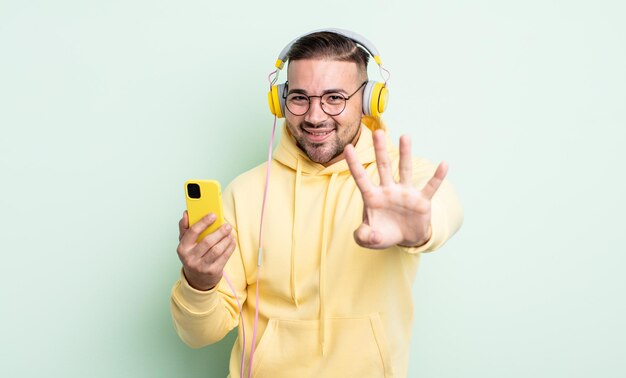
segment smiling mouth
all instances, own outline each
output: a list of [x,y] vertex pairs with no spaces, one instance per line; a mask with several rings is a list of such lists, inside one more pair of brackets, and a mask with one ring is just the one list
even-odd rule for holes
[[327,140],[332,137],[336,131],[334,128],[326,128],[320,129],[303,127],[301,129],[305,138],[308,142],[316,145],[318,144],[320,145],[326,143]]
[[334,131],[335,130],[326,130],[322,131],[314,130],[308,131],[310,130],[303,129],[304,132],[310,135],[317,136],[319,137],[327,135]]

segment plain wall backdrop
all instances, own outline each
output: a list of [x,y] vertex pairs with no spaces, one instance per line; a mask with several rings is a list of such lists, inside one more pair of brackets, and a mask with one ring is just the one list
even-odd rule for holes
[[[481,377],[626,377],[626,328],[624,218],[626,211],[624,170],[626,133],[626,7],[623,1],[328,1],[275,3],[248,1],[0,1],[0,277],[2,288],[0,319],[0,377],[225,377],[233,337],[198,351],[187,348],[174,333],[169,312],[169,293],[181,266],[176,254],[178,221],[184,209],[183,182],[189,178],[216,178],[226,185],[233,177],[263,161],[273,120],[266,105],[267,79],[279,51],[294,37],[319,27],[341,27],[361,33],[375,43],[390,74],[390,106],[385,116],[394,141],[402,134],[412,135],[414,154],[450,164],[449,178],[457,190],[466,211],[464,228],[441,250],[423,257],[414,288],[415,318],[410,354],[410,376],[434,378]],[[370,77],[380,81],[378,71],[372,67]]]

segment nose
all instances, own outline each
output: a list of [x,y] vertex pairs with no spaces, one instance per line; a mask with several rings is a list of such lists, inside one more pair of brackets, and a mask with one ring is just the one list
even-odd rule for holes
[[315,124],[321,123],[326,120],[329,116],[324,112],[321,106],[322,102],[320,97],[310,97],[310,104],[308,112],[305,115],[305,121]]

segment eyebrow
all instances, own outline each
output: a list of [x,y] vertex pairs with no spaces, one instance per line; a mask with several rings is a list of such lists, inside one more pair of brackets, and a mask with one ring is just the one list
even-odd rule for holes
[[[327,89],[322,92],[322,95],[330,93],[341,93],[346,95],[349,93],[342,89]],[[303,89],[296,88],[294,89],[289,89],[287,95],[295,93],[308,95],[307,91]]]

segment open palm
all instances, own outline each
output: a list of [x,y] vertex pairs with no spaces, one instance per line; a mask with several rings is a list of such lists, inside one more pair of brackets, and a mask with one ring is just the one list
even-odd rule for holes
[[430,239],[431,233],[430,223],[431,219],[431,200],[441,184],[447,173],[447,165],[443,161],[438,167],[434,175],[420,191],[414,187],[412,180],[412,163],[410,137],[402,136],[400,140],[399,183],[394,180],[392,168],[386,148],[384,131],[378,130],[373,133],[373,139],[380,182],[379,186],[374,185],[358,160],[352,144],[345,147],[344,154],[350,170],[362,195],[364,204],[363,223],[355,230],[354,235],[355,240],[360,246],[373,249],[383,249],[394,245],[411,246],[418,246],[424,244]]

